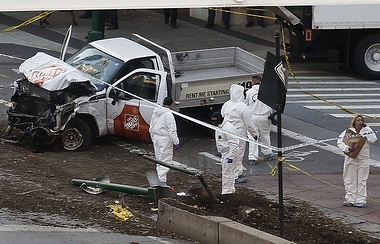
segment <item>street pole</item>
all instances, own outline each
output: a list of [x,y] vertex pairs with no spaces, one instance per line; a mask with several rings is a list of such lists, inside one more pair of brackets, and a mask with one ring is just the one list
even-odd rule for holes
[[92,30],[88,32],[87,38],[87,42],[90,42],[102,39],[104,38],[105,24],[105,10],[93,10],[92,13]]
[[[280,237],[284,237],[284,219],[283,196],[283,183],[282,160],[282,150],[278,151],[278,162],[277,166],[278,170],[278,181],[279,203],[279,223]],[[278,122],[277,126],[278,142],[278,148],[282,149],[282,133],[281,122],[282,124],[281,115],[283,110],[282,106],[282,99],[281,88],[282,82],[280,78],[281,77],[276,76],[277,78],[277,118]],[[276,30],[275,34],[276,50],[276,62],[278,65],[281,61],[280,54],[280,44],[279,40],[280,38],[280,34],[279,30]]]

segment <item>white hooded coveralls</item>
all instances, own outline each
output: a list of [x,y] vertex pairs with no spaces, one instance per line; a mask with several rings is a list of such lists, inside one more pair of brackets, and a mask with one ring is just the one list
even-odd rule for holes
[[[258,134],[257,129],[253,121],[251,112],[248,107],[244,102],[244,88],[241,86],[236,84],[232,84],[230,90],[230,100],[224,103],[221,109],[221,113],[224,118],[224,121],[229,121],[236,129],[237,134],[243,137],[247,137],[247,130],[253,137]],[[246,141],[239,138],[239,145],[236,160],[238,164],[235,171],[235,179],[240,175],[242,175],[245,168],[242,163],[242,161],[245,151]]]
[[[215,138],[217,150],[221,153],[222,157],[221,156],[222,170],[222,194],[230,194],[235,192],[235,169],[239,166],[235,159],[236,159],[238,150],[238,145],[239,141],[237,137],[224,133],[221,131],[215,131]],[[217,127],[225,131],[235,134],[237,133],[235,128],[229,121],[225,121]],[[227,163],[228,158],[234,161],[231,163]]]
[[[167,163],[171,163],[173,158],[173,145],[179,145],[179,139],[177,133],[177,128],[175,120],[173,115],[169,109],[164,107],[156,107],[153,112],[153,115],[150,122],[150,126],[149,130],[153,144],[155,153],[155,157],[156,159]],[[170,169],[157,163],[156,168],[159,181],[166,183],[167,181],[167,174]]]
[[[372,133],[364,135],[367,139],[359,154],[356,159],[350,157],[345,155],[344,167],[343,172],[343,178],[346,194],[344,199],[352,204],[366,203],[367,193],[367,181],[369,173],[370,167],[368,160],[370,156],[369,148],[369,144],[374,142],[378,139],[372,129],[368,126],[361,128],[360,132],[357,132],[354,127],[347,128],[357,134]],[[344,143],[343,139],[338,139],[337,144],[340,149],[344,152],[348,152],[349,146]],[[346,133],[346,130],[340,134],[340,138],[344,137]]]
[[[258,140],[264,144],[269,146],[271,145],[270,134],[271,122],[268,118],[274,111],[273,109],[258,99],[258,95],[260,86],[259,84],[254,84],[246,93],[246,103],[251,111],[253,116],[253,120],[257,127],[259,135]],[[249,148],[248,159],[258,161],[259,148],[258,144],[253,143],[249,143]],[[272,150],[268,148],[262,147],[261,150],[264,155],[272,155]],[[252,137],[249,138],[253,139]]]

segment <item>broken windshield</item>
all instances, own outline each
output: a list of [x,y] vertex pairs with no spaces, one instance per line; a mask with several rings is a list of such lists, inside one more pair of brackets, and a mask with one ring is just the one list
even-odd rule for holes
[[65,62],[94,78],[90,80],[99,90],[103,89],[107,85],[104,83],[109,83],[118,70],[122,67],[123,63],[122,61],[111,56],[97,49],[90,45],[89,45],[76,53]]

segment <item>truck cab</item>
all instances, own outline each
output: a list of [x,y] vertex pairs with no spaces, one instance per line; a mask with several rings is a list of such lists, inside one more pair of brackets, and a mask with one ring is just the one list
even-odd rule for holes
[[82,48],[65,62],[44,53],[38,53],[24,62],[19,69],[25,77],[15,82],[15,92],[11,100],[12,104],[8,112],[9,122],[9,132],[14,129],[21,131],[23,138],[27,137],[35,141],[60,144],[67,150],[84,150],[88,148],[95,137],[110,134],[145,140],[150,140],[149,133],[149,124],[152,112],[156,104],[162,104],[163,100],[168,93],[166,75],[160,57],[153,51],[135,42],[125,38],[114,38],[110,39],[95,41]]

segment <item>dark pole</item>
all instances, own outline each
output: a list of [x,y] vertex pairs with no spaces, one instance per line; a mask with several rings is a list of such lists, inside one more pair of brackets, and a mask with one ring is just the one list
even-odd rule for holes
[[[279,203],[279,223],[280,237],[284,237],[284,219],[283,198],[283,181],[282,176],[283,178],[282,165],[282,151],[278,151],[278,181]],[[281,79],[277,76],[277,118],[278,122],[277,126],[278,142],[278,148],[282,148],[282,140],[281,115],[283,110],[282,105],[281,83],[282,83]],[[280,34],[279,30],[276,30],[275,34],[276,48],[276,62],[278,65],[281,61],[280,56],[280,44],[279,40],[280,38]]]
[[87,42],[91,42],[97,40],[103,39],[104,38],[105,24],[105,10],[93,10],[92,13],[92,30],[88,32],[87,38]]

